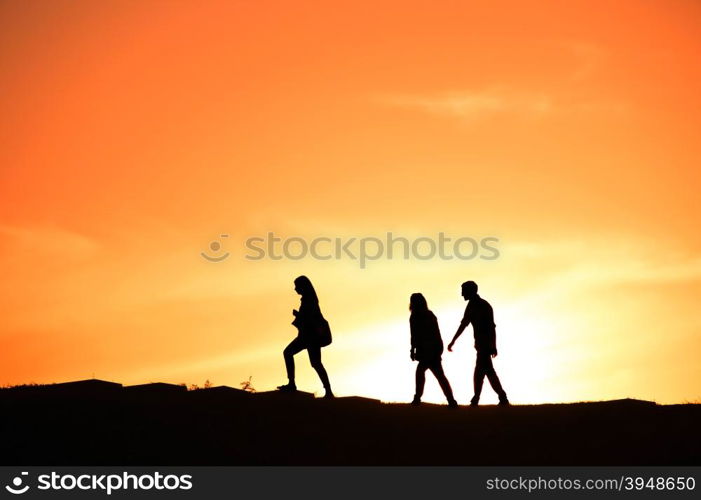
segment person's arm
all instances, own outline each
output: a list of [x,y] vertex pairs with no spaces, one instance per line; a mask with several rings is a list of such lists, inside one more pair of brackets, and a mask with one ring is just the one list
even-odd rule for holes
[[494,319],[493,309],[490,304],[486,303],[488,313],[489,321],[493,327],[489,335],[489,344],[491,357],[494,358],[498,355],[496,344],[496,325]]
[[496,340],[496,334],[495,329],[490,335],[490,343],[491,357],[493,358],[497,357],[498,351],[497,353]]
[[410,350],[410,360],[415,361],[416,338],[416,329],[415,322],[413,316],[410,319],[410,341],[411,345]]
[[436,348],[438,353],[442,354],[444,349],[443,339],[442,338],[438,321],[435,315],[432,315],[432,326],[437,344]]
[[450,352],[452,352],[452,348],[457,339],[458,339],[465,329],[471,322],[467,309],[466,308],[465,314],[453,338],[446,349]]
[[298,312],[292,311],[300,325],[311,326],[316,325],[322,316],[318,302],[314,300],[302,297]]

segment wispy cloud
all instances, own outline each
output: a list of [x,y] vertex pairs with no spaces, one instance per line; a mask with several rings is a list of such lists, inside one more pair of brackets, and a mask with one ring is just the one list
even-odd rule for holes
[[564,64],[562,74],[556,86],[545,89],[519,89],[508,83],[496,82],[484,88],[442,90],[423,94],[407,94],[399,93],[381,96],[379,100],[382,104],[402,108],[415,110],[439,116],[452,117],[467,121],[475,120],[499,114],[507,114],[534,117],[550,116],[554,113],[609,112],[621,113],[625,108],[625,102],[578,94],[583,83],[600,72],[608,57],[608,51],[600,45],[580,40],[553,40],[552,47],[564,52],[572,64]]
[[24,253],[35,255],[60,255],[83,256],[91,255],[100,246],[94,239],[79,233],[55,226],[18,226],[0,225],[0,241],[4,242],[7,248],[12,247]]
[[502,88],[495,88],[490,90],[474,91],[469,90],[459,91],[449,91],[426,95],[395,95],[382,98],[382,102],[388,105],[419,110],[432,114],[458,117],[466,119],[479,118],[498,113],[517,113],[529,115],[541,115],[549,113],[553,108],[553,99],[545,93],[524,93]]

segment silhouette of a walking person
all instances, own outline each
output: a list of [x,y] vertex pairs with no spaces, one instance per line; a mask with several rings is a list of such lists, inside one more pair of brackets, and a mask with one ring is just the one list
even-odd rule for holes
[[437,320],[433,312],[428,309],[427,301],[421,293],[413,293],[410,298],[410,308],[411,312],[410,319],[411,346],[410,355],[412,361],[418,361],[416,372],[416,389],[412,404],[419,405],[424,391],[426,369],[430,370],[437,379],[450,407],[457,407],[457,403],[454,398],[451,387],[443,369],[441,358],[443,351],[443,344]]
[[478,286],[474,281],[468,281],[462,284],[462,296],[468,303],[465,310],[464,316],[457,331],[447,348],[450,352],[455,342],[469,324],[472,323],[474,332],[475,348],[477,352],[474,376],[474,395],[471,401],[471,406],[478,406],[485,376],[487,377],[492,387],[499,397],[499,405],[509,405],[509,401],[493,366],[492,359],[497,356],[496,339],[496,333],[492,306],[477,294]]
[[301,297],[301,304],[299,310],[293,310],[294,319],[292,323],[298,330],[298,335],[283,351],[288,380],[288,384],[277,387],[280,391],[291,392],[296,392],[294,355],[306,349],[312,366],[316,370],[325,390],[325,398],[334,398],[327,373],[321,361],[321,347],[327,345],[331,342],[329,327],[320,310],[317,295],[311,281],[305,276],[300,276],[294,280],[295,290]]

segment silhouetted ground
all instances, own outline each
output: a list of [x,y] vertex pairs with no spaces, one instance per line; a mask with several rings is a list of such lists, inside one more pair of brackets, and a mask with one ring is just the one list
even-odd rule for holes
[[355,397],[321,400],[306,394],[261,393],[252,394],[226,387],[187,391],[182,387],[165,384],[126,387],[99,381],[87,381],[75,383],[0,389],[0,435],[1,465],[701,465],[701,440],[698,426],[701,421],[701,405],[658,405],[644,401],[626,400],[591,403],[449,409],[438,405],[383,404],[374,400]]

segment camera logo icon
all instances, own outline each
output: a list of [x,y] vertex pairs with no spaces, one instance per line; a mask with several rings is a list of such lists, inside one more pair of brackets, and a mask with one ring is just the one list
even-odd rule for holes
[[[222,244],[220,240],[215,240],[209,243],[209,250],[215,255],[213,256],[203,252],[200,254],[203,258],[211,262],[220,262],[224,260],[229,257],[230,253],[222,251]],[[221,234],[220,238],[227,238],[230,236],[227,234]]]
[[12,485],[6,485],[5,487],[7,491],[13,494],[18,495],[25,493],[29,490],[29,484],[22,487],[23,481],[23,476],[27,476],[29,472],[21,472],[21,476],[17,476],[12,479]]

